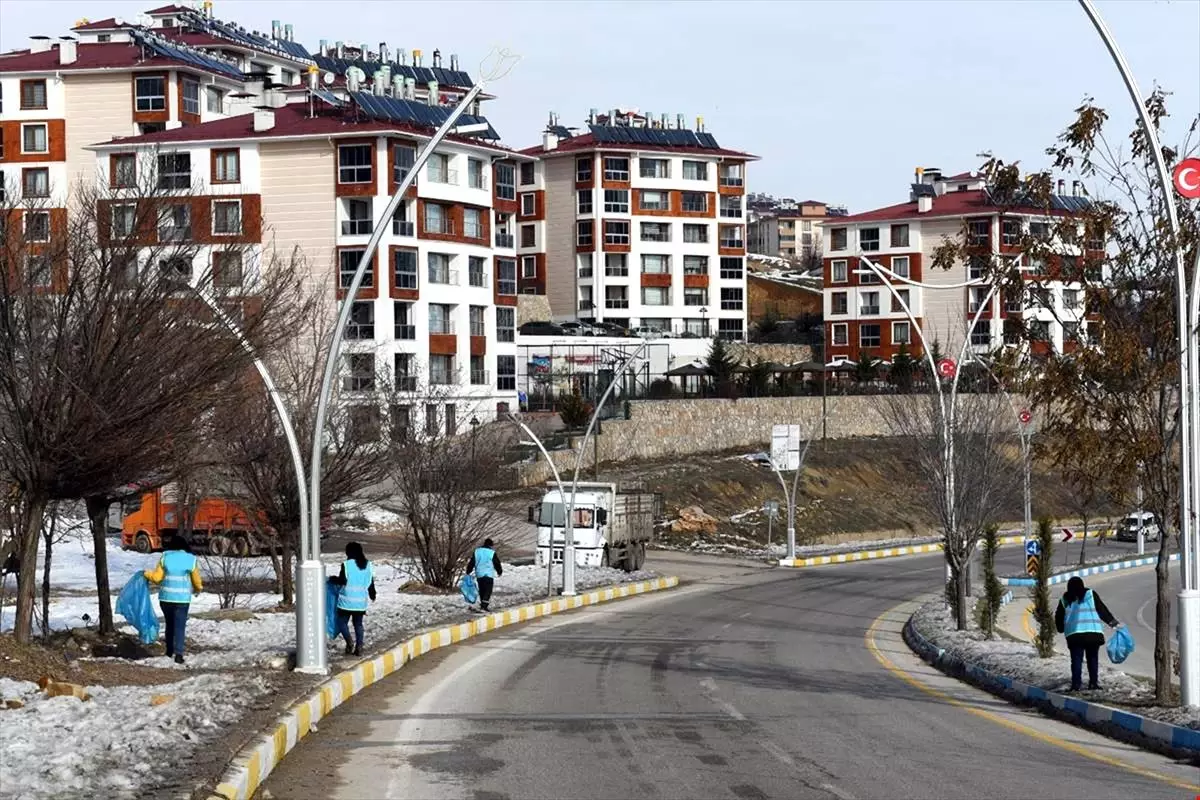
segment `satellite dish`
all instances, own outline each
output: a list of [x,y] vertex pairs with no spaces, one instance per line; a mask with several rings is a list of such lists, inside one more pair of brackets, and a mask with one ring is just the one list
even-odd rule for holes
[[322,76],[322,82],[328,86],[333,84],[335,80],[334,73],[326,71]]

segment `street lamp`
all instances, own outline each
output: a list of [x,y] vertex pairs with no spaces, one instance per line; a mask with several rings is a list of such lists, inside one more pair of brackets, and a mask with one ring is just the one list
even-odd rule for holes
[[701,319],[701,334],[702,338],[708,338],[708,328],[706,316],[708,311],[707,308],[703,306],[699,308],[699,312]]

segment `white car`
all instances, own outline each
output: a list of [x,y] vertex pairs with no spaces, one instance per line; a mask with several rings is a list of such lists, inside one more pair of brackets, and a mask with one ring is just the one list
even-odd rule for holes
[[632,335],[637,338],[648,339],[673,338],[671,332],[662,330],[658,328],[648,327],[639,327],[632,330]]
[[1120,521],[1116,531],[1115,538],[1119,541],[1137,541],[1139,523],[1145,541],[1158,541],[1161,532],[1155,516],[1152,512],[1144,511],[1133,511]]

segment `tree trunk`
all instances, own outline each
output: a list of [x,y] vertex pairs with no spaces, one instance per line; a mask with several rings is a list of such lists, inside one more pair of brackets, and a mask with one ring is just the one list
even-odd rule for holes
[[115,630],[107,560],[107,516],[111,502],[107,497],[91,496],[86,499],[86,508],[89,519],[95,554],[95,570],[99,609],[98,631],[102,635],[111,633]]
[[50,524],[47,528],[44,535],[46,544],[42,582],[42,637],[48,640],[50,635],[50,584],[53,538],[55,531],[55,519],[52,518]]
[[958,630],[967,630],[969,618],[966,568],[960,567],[954,576],[956,626]]
[[1089,526],[1086,516],[1083,521],[1083,537],[1081,543],[1081,552],[1079,562],[1080,566],[1085,564],[1088,533]]
[[1171,602],[1168,567],[1169,563],[1170,537],[1166,530],[1161,530],[1158,557],[1155,570],[1156,582],[1156,609],[1154,658],[1155,666],[1155,701],[1161,705],[1169,705],[1172,671],[1170,638],[1171,634]]
[[17,585],[17,598],[14,623],[14,635],[17,643],[28,644],[32,636],[32,617],[36,596],[36,565],[44,513],[48,502],[45,497],[27,497],[25,525],[19,547],[20,568]]

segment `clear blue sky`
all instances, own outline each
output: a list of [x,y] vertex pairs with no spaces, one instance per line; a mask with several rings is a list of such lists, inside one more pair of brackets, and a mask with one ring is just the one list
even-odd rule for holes
[[[215,15],[264,31],[274,17],[293,24],[297,38],[314,50],[320,38],[458,53],[463,67],[471,71],[493,44],[505,44],[525,59],[496,89],[488,114],[508,145],[526,146],[537,142],[548,111],[557,111],[565,124],[581,124],[590,108],[628,107],[705,117],[707,128],[725,146],[749,151],[763,157],[747,174],[750,190],[844,204],[857,211],[905,200],[912,168],[922,164],[953,172],[978,166],[976,154],[985,149],[1033,168],[1044,165],[1043,152],[1084,95],[1094,95],[1124,132],[1133,122],[1132,111],[1117,74],[1081,9],[1071,0],[894,0],[686,2],[549,0],[454,2],[215,0]],[[1157,83],[1174,92],[1168,141],[1179,140],[1188,121],[1200,112],[1200,2],[1196,0],[1099,0],[1098,6],[1115,33],[1145,91]],[[167,0],[0,0],[0,50],[24,47],[30,34],[62,35],[80,17],[134,16]]]

